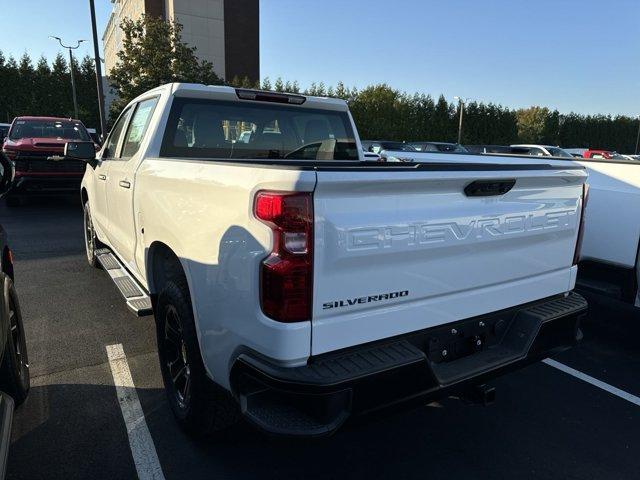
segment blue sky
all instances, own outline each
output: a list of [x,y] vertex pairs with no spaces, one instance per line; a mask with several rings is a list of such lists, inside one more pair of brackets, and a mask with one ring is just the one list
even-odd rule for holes
[[[516,107],[536,105],[583,113],[640,114],[640,0],[265,0],[261,0],[261,75],[299,81],[302,87],[319,80],[331,85],[341,80],[347,85],[361,87],[380,81],[409,92],[417,91],[436,95],[443,93],[450,101],[454,95]],[[87,0],[0,0],[0,50],[17,57],[26,51],[34,57],[43,54],[51,59],[59,48],[47,35],[54,34],[69,40],[91,37]],[[96,0],[100,38],[111,8],[109,0]],[[31,18],[29,28],[10,18]],[[89,42],[79,53],[90,53],[92,47]]]

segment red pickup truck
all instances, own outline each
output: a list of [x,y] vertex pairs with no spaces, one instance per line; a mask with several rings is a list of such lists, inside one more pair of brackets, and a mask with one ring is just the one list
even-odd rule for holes
[[23,116],[14,119],[2,146],[3,152],[13,161],[15,168],[14,184],[10,193],[6,198],[7,206],[19,206],[25,196],[41,194],[66,194],[79,192],[80,184],[86,165],[83,161],[62,159],[65,143],[71,141],[91,141],[91,137],[81,121],[67,118]]

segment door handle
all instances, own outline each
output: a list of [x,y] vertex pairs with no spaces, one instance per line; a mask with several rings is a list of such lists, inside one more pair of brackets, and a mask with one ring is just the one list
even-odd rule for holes
[[98,177],[101,180],[106,180],[107,176],[103,174],[99,174]]
[[131,183],[128,181],[122,180],[120,181],[119,182],[119,186],[127,189],[131,187]]
[[464,190],[465,194],[470,197],[496,196],[503,195],[510,191],[516,183],[516,179],[500,179],[498,180],[477,180],[467,185]]

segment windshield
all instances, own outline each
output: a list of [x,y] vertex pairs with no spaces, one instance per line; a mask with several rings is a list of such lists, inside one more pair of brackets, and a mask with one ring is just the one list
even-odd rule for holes
[[557,157],[574,158],[572,157],[574,156],[560,148],[552,147],[545,147],[549,152],[551,156]]
[[358,160],[359,158],[351,123],[346,112],[260,103],[230,102],[180,98],[174,101],[164,136],[161,156],[182,157],[261,159],[344,160]]
[[9,134],[10,140],[17,140],[23,138],[49,138],[91,141],[90,137],[82,123],[78,122],[63,120],[22,120],[18,119],[14,123]]

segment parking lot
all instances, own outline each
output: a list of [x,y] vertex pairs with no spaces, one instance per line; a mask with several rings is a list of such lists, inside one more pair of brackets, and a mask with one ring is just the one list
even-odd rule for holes
[[[31,366],[32,386],[29,398],[15,416],[7,477],[15,479],[60,478],[120,479],[155,474],[157,478],[462,478],[637,479],[640,468],[640,404],[640,347],[640,317],[605,302],[593,306],[584,327],[584,341],[576,348],[555,358],[563,365],[606,383],[599,387],[547,364],[537,364],[495,381],[498,401],[490,407],[468,406],[452,398],[414,410],[385,415],[348,425],[332,438],[305,442],[268,438],[243,424],[215,441],[194,442],[177,428],[165,398],[156,354],[152,317],[137,318],[130,314],[106,273],[88,267],[84,253],[81,207],[77,200],[47,199],[12,210],[0,204],[0,221],[7,231],[16,260],[16,283],[23,311]],[[109,345],[122,345],[144,416],[152,440],[144,458],[139,458],[140,446],[132,450],[107,351]],[[153,449],[162,471],[154,470]]]

